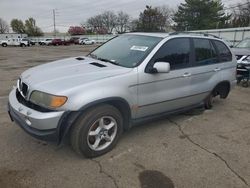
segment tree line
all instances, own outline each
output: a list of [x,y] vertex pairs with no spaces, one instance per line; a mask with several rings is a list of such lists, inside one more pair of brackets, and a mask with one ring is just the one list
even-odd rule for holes
[[[108,11],[99,14],[89,18],[78,26],[71,26],[68,31],[69,35],[88,34],[96,34],[123,33],[129,31],[158,32],[180,31],[223,28],[236,27],[243,27],[250,26],[250,0],[245,0],[245,2],[239,3],[235,6],[231,7],[225,7],[223,3],[219,0],[218,1],[210,0],[185,0],[185,2],[180,4],[175,11],[167,6],[156,7],[148,6],[140,13],[137,19],[133,19],[130,15],[122,11],[118,12]],[[13,31],[19,33],[26,33],[30,36],[41,36],[43,33],[41,29],[37,26],[34,18],[30,18],[24,21],[17,19],[13,19],[10,24]],[[9,31],[9,26],[7,22],[0,18],[0,33],[4,33]]]
[[[19,19],[12,19],[10,23],[11,29],[12,27],[13,32],[24,34],[25,33],[29,36],[42,36],[43,34],[42,30],[36,25],[36,20],[33,18],[29,18],[24,22]],[[7,22],[0,18],[0,33],[8,33],[9,31],[9,24],[8,26]]]

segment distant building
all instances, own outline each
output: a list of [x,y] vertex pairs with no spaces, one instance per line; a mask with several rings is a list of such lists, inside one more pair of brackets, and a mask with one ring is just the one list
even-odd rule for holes
[[27,37],[27,34],[12,33],[2,33],[4,34],[0,34],[0,40],[4,40],[10,38],[23,38]]

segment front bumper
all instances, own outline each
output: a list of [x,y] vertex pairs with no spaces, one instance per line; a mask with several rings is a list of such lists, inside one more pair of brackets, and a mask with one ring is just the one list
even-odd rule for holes
[[23,130],[32,136],[42,140],[53,141],[58,141],[58,128],[60,123],[60,119],[61,119],[64,113],[64,111],[47,112],[40,112],[33,109],[29,108],[18,102],[17,98],[16,97],[16,90],[15,88],[10,92],[9,97],[8,109],[10,116],[11,120],[16,122]]

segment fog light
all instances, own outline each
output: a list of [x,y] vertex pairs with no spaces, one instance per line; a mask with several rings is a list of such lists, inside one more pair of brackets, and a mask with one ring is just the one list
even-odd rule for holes
[[25,120],[26,124],[30,126],[31,125],[31,121],[27,118],[25,118]]

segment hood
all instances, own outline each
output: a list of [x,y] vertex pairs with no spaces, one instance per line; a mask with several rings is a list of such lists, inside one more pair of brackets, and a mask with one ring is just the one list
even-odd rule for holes
[[232,52],[237,56],[239,55],[240,56],[246,55],[250,55],[250,49],[244,48],[231,48]]
[[52,62],[34,67],[25,71],[21,76],[22,81],[29,85],[31,90],[38,90],[54,94],[60,93],[63,91],[88,83],[102,79],[119,75],[126,73],[132,70],[131,68],[127,68],[94,59],[87,57],[79,57],[75,58],[69,58]]

